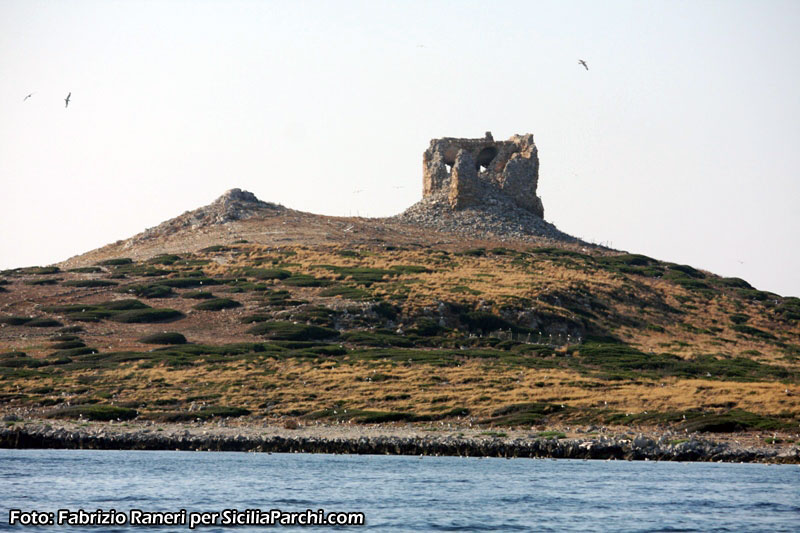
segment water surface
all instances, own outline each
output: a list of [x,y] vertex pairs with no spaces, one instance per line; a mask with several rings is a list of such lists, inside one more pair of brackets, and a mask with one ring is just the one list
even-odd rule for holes
[[[208,511],[259,509],[347,511],[365,513],[366,526],[336,529],[343,531],[738,531],[800,531],[800,467],[792,465],[733,464],[435,457],[371,456],[249,453],[59,450],[0,450],[0,530],[24,528],[8,525],[9,509],[55,511],[60,508],[89,510]],[[115,527],[40,527],[35,530],[100,531],[190,531],[188,527],[146,528],[128,526]],[[330,530],[326,527],[276,527],[282,531]],[[264,531],[267,527],[236,527],[237,532]],[[207,526],[196,531],[222,531],[227,528]]]

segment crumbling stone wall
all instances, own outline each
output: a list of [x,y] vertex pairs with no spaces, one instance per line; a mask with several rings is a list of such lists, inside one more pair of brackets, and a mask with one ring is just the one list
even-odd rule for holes
[[480,139],[447,138],[433,139],[423,156],[423,197],[445,198],[454,210],[488,203],[492,199],[506,200],[543,218],[543,207],[540,199],[536,194],[538,182],[538,153],[531,134],[515,135],[506,141],[495,141],[489,131],[485,137]]

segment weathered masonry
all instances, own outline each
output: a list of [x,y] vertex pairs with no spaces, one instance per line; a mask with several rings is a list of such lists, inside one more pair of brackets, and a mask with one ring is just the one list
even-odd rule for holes
[[543,218],[543,207],[540,199],[536,194],[539,164],[537,151],[532,134],[515,135],[506,141],[495,141],[489,131],[483,139],[445,138],[433,139],[423,157],[423,197],[445,198],[454,210],[488,203],[493,199],[507,200]]

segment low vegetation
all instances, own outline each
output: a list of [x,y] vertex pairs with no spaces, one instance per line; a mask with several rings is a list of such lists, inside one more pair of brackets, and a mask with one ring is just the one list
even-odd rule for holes
[[0,408],[27,408],[58,419],[109,420],[201,421],[219,418],[257,416],[298,422],[403,423],[462,422],[486,426],[488,436],[501,436],[507,428],[524,428],[542,440],[563,438],[563,432],[542,429],[553,423],[672,427],[682,432],[795,431],[800,425],[800,299],[759,291],[738,278],[721,278],[686,265],[667,263],[637,254],[590,254],[579,250],[551,248],[517,249],[504,248],[432,249],[378,245],[354,249],[297,246],[271,249],[243,242],[189,253],[159,255],[143,261],[123,257],[64,271],[54,266],[0,271],[4,347],[0,357]]
[[235,308],[242,306],[239,302],[231,299],[223,298],[210,298],[194,306],[194,309],[208,311],[218,311]]
[[148,335],[139,339],[139,342],[147,344],[174,345],[187,343],[186,337],[183,334],[175,332],[161,332]]

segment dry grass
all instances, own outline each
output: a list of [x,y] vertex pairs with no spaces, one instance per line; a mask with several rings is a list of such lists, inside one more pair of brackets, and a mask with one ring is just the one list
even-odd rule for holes
[[[800,413],[800,389],[796,382],[761,381],[749,382],[672,378],[607,381],[565,368],[537,369],[466,358],[456,366],[350,360],[346,357],[313,360],[306,357],[276,359],[266,355],[220,362],[201,362],[178,367],[127,362],[112,368],[90,369],[20,377],[10,372],[0,380],[0,395],[24,394],[24,399],[9,400],[0,409],[22,405],[36,406],[44,399],[59,396],[64,402],[90,398],[100,393],[117,404],[167,405],[173,399],[180,408],[203,404],[239,406],[270,416],[304,413],[330,408],[412,412],[421,415],[434,415],[456,408],[468,408],[475,420],[486,417],[502,406],[528,402],[546,402],[586,410],[610,410],[627,413],[728,409],[734,407],[766,415]],[[778,321],[761,303],[744,300],[731,290],[722,290],[708,297],[662,279],[633,276],[546,254],[464,255],[457,250],[387,250],[374,246],[351,247],[358,255],[342,255],[342,244],[316,246],[241,244],[223,252],[183,254],[184,259],[209,261],[205,264],[165,266],[180,277],[195,269],[210,277],[235,278],[244,267],[281,268],[347,285],[358,284],[358,280],[344,278],[320,265],[388,270],[398,266],[417,265],[430,270],[387,276],[383,281],[359,286],[376,300],[392,301],[406,317],[430,311],[443,301],[499,313],[504,305],[581,320],[575,309],[557,304],[552,295],[589,295],[603,305],[591,311],[593,327],[602,328],[645,353],[671,353],[688,360],[703,355],[745,358],[798,371],[800,364],[780,345],[800,345],[800,325]],[[102,352],[145,351],[151,348],[136,341],[145,335],[165,330],[182,332],[192,343],[216,345],[260,340],[247,333],[241,318],[259,312],[289,313],[269,307],[260,291],[227,294],[224,284],[202,288],[242,303],[242,307],[209,314],[191,309],[197,301],[180,297],[146,300],[153,307],[170,307],[186,314],[186,318],[168,325],[114,323],[107,321],[82,324],[86,331],[78,334],[85,344]],[[56,285],[25,285],[22,277],[0,295],[4,315],[47,316],[41,305],[88,304],[129,297],[115,292],[115,288],[75,288]],[[0,328],[0,352],[18,350],[40,360],[52,353],[52,331],[11,326]],[[274,290],[288,290],[292,299],[339,309],[359,303],[320,296],[321,288],[288,286],[277,280],[256,281]],[[730,328],[732,313],[747,314],[749,325],[774,335],[775,340],[741,334]],[[62,279],[106,278],[110,273],[92,274],[60,273]],[[123,283],[153,282],[150,278],[133,278]],[[661,304],[679,312],[663,311]],[[559,350],[568,356],[574,348]],[[52,393],[35,392],[52,387]]]

